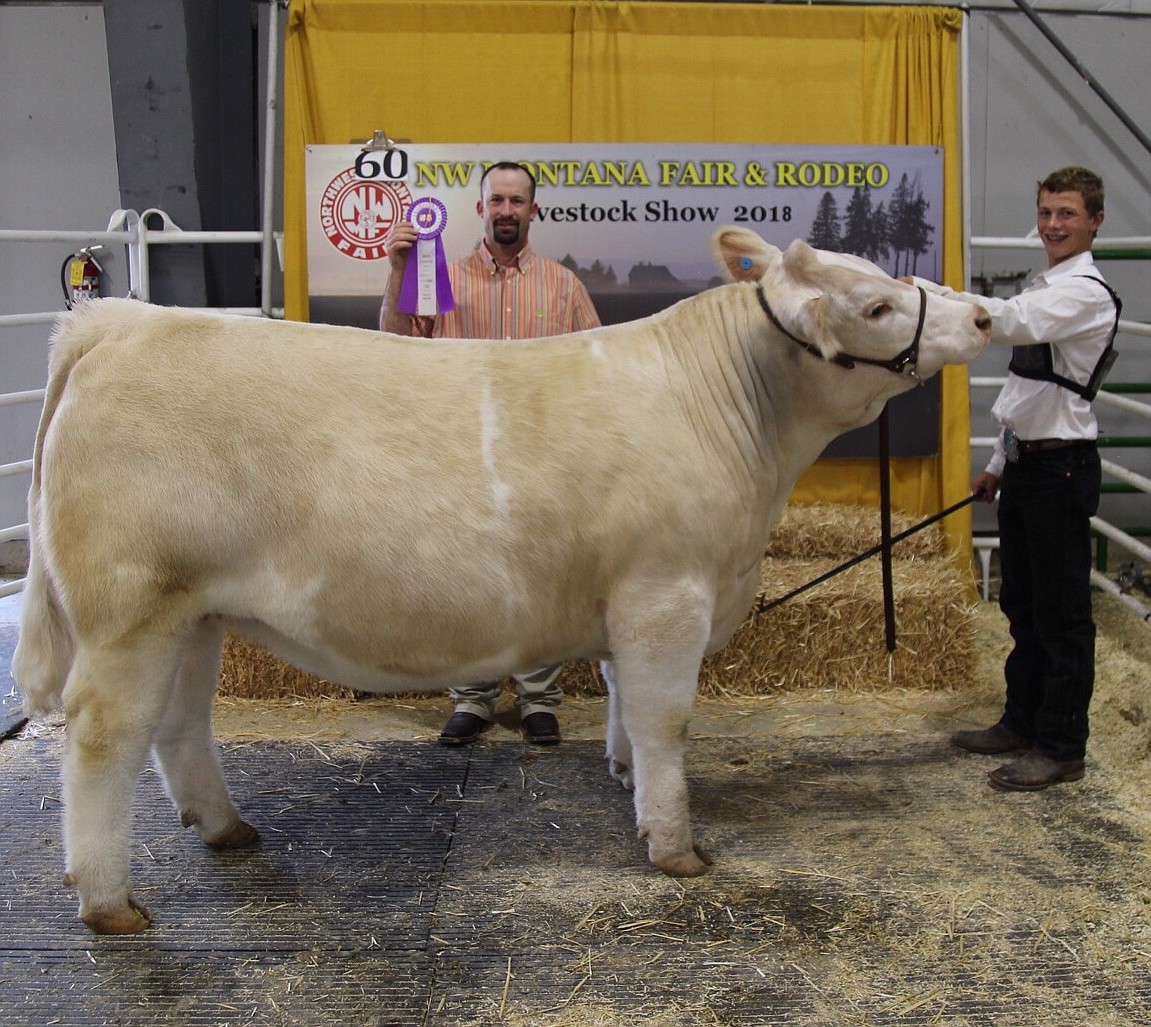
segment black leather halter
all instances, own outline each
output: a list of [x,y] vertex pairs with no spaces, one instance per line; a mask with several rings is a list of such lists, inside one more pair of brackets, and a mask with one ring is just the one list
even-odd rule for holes
[[[911,344],[894,357],[887,360],[858,356],[842,352],[829,359],[834,363],[847,369],[853,369],[857,363],[867,364],[888,370],[898,375],[913,378],[918,385],[924,384],[917,374],[919,348],[926,315],[927,293],[922,287],[916,286],[920,294],[920,304],[917,327]],[[817,347],[791,333],[778,319],[771,307],[761,284],[756,284],[757,294],[761,306],[771,322],[780,332],[810,353],[822,359],[827,359]]]

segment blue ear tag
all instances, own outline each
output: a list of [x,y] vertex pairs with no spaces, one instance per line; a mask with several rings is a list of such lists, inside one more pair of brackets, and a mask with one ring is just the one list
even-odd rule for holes
[[740,258],[739,264],[742,270],[748,270],[752,268],[753,262],[751,258],[747,256],[744,256]]

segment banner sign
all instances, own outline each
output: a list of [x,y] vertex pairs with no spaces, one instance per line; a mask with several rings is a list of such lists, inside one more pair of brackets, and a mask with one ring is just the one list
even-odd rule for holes
[[[750,228],[781,249],[798,237],[817,247],[865,256],[894,276],[912,273],[938,280],[942,269],[943,152],[936,147],[719,144],[405,144],[375,151],[356,146],[308,146],[306,152],[309,305],[311,320],[374,328],[389,267],[383,245],[386,234],[417,199],[435,198],[447,213],[440,239],[448,261],[466,255],[482,239],[483,223],[476,209],[483,170],[499,160],[525,163],[536,175],[539,213],[529,235],[534,249],[571,267],[585,284],[604,324],[643,317],[722,281],[710,247],[713,231],[728,224]],[[896,455],[931,455],[938,447],[938,381],[893,403],[892,450]],[[914,406],[914,431],[899,431],[895,407]]]

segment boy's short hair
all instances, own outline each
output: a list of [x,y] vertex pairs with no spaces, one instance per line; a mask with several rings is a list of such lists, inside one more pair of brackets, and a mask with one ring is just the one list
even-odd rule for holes
[[1104,210],[1104,185],[1100,176],[1086,168],[1075,166],[1068,166],[1052,172],[1042,181],[1038,183],[1037,197],[1044,192],[1058,193],[1063,192],[1079,192],[1082,196],[1087,213],[1093,217]]

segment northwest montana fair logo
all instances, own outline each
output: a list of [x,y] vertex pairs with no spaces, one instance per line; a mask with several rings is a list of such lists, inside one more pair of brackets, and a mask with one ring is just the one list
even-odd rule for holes
[[323,231],[331,245],[346,256],[359,260],[377,260],[387,256],[382,242],[393,224],[401,219],[413,200],[405,184],[397,181],[370,181],[360,177],[353,167],[338,174],[324,189],[320,205],[320,218]]

